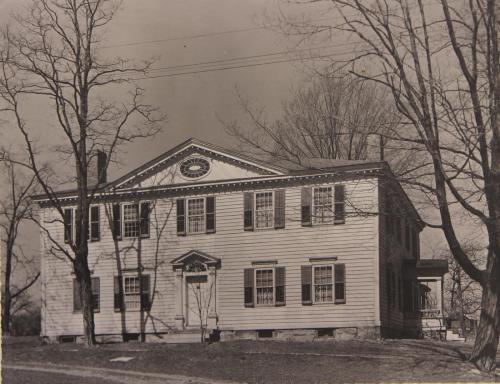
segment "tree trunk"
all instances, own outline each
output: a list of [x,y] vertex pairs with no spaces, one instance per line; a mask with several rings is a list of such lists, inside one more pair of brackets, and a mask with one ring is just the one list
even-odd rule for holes
[[85,341],[88,346],[95,345],[96,341],[95,336],[94,313],[93,312],[92,295],[91,278],[87,263],[78,262],[79,258],[77,257],[75,261],[75,274],[80,287],[80,294],[82,305],[83,324]]
[[4,296],[2,304],[2,322],[1,320],[2,334],[5,335],[10,334],[10,315],[11,301],[10,282],[12,270],[12,251],[11,240],[7,241],[6,260],[5,272],[4,291]]
[[483,288],[482,301],[482,307],[479,325],[477,329],[476,337],[474,347],[470,359],[482,371],[491,371],[495,369],[496,365],[496,357],[499,339],[500,319],[500,295],[499,282],[500,276],[496,267],[493,271],[487,283]]

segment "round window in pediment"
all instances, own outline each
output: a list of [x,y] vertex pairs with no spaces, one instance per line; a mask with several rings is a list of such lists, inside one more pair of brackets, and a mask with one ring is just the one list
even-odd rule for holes
[[210,169],[210,164],[208,160],[201,158],[189,158],[181,163],[180,167],[180,171],[183,176],[187,178],[199,178],[207,174]]

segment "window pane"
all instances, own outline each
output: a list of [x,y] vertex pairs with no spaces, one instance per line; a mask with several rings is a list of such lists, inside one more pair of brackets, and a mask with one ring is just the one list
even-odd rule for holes
[[332,266],[321,266],[314,268],[314,288],[315,302],[332,302]]
[[139,234],[139,226],[138,207],[136,203],[131,205],[125,205],[123,210],[124,218],[124,237],[137,237]]
[[324,223],[333,223],[332,199],[332,187],[320,187],[318,188],[314,188],[313,207],[313,222],[317,224]]
[[264,270],[256,270],[256,292],[257,304],[262,305],[273,305],[274,301],[273,271],[272,269],[268,269]]
[[274,223],[273,218],[274,213],[273,204],[273,196],[272,192],[264,192],[262,193],[256,193],[256,228],[268,228],[273,227]]
[[205,198],[199,198],[197,199],[192,199],[188,200],[188,233],[201,233],[205,232],[205,214],[204,210],[205,210],[204,204]]
[[138,277],[124,277],[124,283],[125,305],[126,309],[140,309],[140,283]]

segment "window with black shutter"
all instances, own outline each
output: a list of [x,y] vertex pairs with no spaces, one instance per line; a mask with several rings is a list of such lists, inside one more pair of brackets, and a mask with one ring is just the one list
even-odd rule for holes
[[301,266],[301,277],[302,304],[305,305],[311,305],[312,303],[312,266]]
[[67,243],[72,243],[73,241],[73,209],[71,208],[66,208],[68,209],[64,209],[64,242]]
[[[120,277],[118,276],[114,276],[114,310],[117,311],[122,311],[123,309],[123,294],[120,293]],[[122,291],[123,293],[123,288]]]
[[100,213],[99,206],[91,206],[90,209],[90,217],[89,222],[90,234],[89,239],[90,237],[90,241],[99,241],[100,239]]
[[185,199],[177,199],[176,203],[177,209],[177,235],[180,236],[185,236],[186,234],[186,230],[185,203]]
[[141,202],[140,205],[140,237],[143,238],[149,238],[150,234],[150,203],[148,202]]
[[[99,277],[91,277],[91,304],[94,312],[99,312],[100,306],[100,281]],[[80,285],[77,279],[73,279],[73,311],[82,311],[82,303],[80,289]]]
[[206,233],[215,233],[216,231],[216,208],[215,197],[213,196],[208,196],[210,197],[206,197]]
[[254,270],[251,268],[244,270],[244,306],[247,307],[253,307],[255,306],[254,297]]
[[341,304],[346,303],[346,289],[345,264],[335,264],[334,269],[334,273],[335,295],[335,304]]
[[254,212],[254,196],[253,192],[245,192],[244,195],[244,230],[247,231],[253,231],[254,229],[254,218],[253,220]]
[[285,267],[276,267],[275,270],[275,306],[284,306],[286,303],[286,278]]
[[112,207],[113,221],[113,238],[116,240],[121,240],[122,236],[121,231],[121,207],[119,203],[115,203]]
[[309,187],[303,187],[301,191],[301,225],[304,226],[312,226],[311,208],[312,200],[312,189]]
[[285,228],[285,190],[281,189],[274,192],[274,208],[275,212],[274,217],[274,229],[280,229]]
[[148,275],[141,275],[141,310],[144,311],[149,311],[151,307],[150,292],[150,276]]
[[341,224],[345,223],[345,185],[335,185],[334,190],[334,224]]

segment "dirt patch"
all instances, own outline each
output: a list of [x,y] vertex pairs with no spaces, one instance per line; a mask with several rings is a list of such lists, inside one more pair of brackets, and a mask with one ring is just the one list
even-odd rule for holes
[[[5,344],[4,359],[6,363],[53,363],[104,368],[115,368],[146,372],[201,377],[251,383],[271,383],[396,382],[408,381],[443,382],[479,382],[500,380],[498,376],[486,376],[473,371],[473,366],[465,361],[469,346],[457,344],[419,340],[390,340],[386,341],[343,341],[297,342],[255,341],[239,341],[209,344],[155,344],[127,343],[99,345],[91,348],[77,344],[63,344],[41,345],[37,343]],[[135,357],[126,364],[108,361],[123,355]]]

